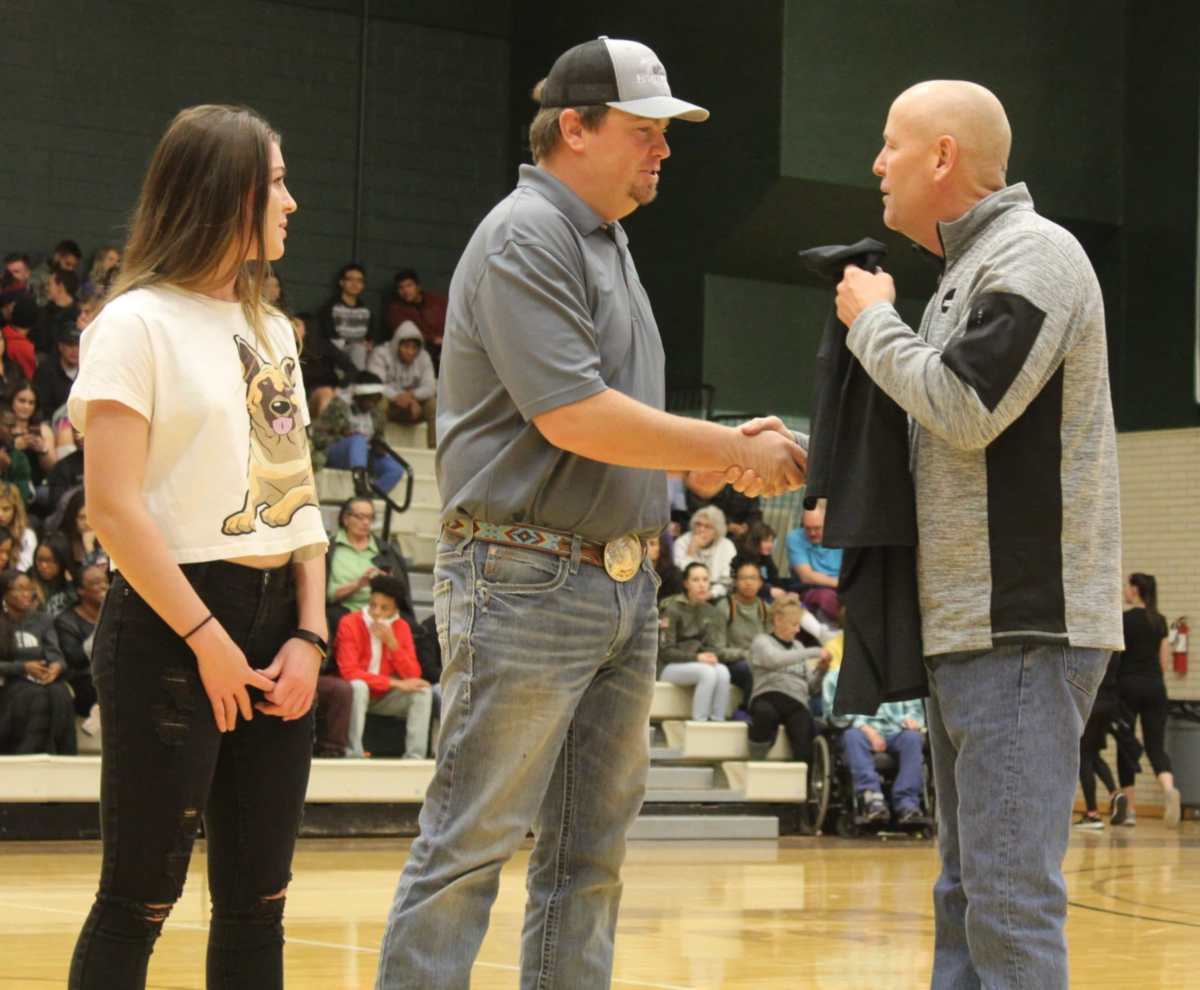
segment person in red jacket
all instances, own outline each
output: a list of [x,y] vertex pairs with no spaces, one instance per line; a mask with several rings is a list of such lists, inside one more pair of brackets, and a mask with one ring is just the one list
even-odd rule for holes
[[367,713],[407,719],[405,759],[426,759],[428,752],[428,739],[433,697],[431,685],[423,679],[410,627],[399,612],[398,603],[405,598],[401,580],[389,575],[378,575],[370,581],[371,595],[366,607],[345,616],[339,624],[335,642],[335,657],[342,677],[349,681],[354,692],[347,756],[363,757],[362,738]]
[[38,320],[38,310],[31,296],[25,296],[15,302],[9,322],[3,329],[8,358],[20,368],[27,380],[32,380],[36,367],[36,356],[34,344],[28,337]]

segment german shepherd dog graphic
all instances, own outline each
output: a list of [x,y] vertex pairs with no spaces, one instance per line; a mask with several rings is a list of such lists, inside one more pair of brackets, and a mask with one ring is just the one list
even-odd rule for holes
[[299,415],[300,409],[294,382],[296,363],[291,357],[285,357],[279,366],[269,364],[244,338],[234,337],[243,369],[250,426],[248,490],[241,510],[230,515],[223,521],[222,530],[225,535],[240,535],[255,531],[259,509],[264,507],[260,519],[270,527],[285,527],[301,507],[318,505],[305,431]]

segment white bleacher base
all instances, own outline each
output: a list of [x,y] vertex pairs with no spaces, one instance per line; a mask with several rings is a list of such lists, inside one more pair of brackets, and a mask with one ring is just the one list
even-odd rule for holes
[[749,802],[797,803],[805,801],[807,796],[807,764],[794,762],[769,762],[725,761],[722,765],[730,789],[741,793],[742,800]]
[[[664,681],[656,681],[650,716],[651,722],[658,722],[670,719],[685,720],[689,719],[692,713],[693,687],[675,684]],[[730,716],[741,702],[741,689],[733,686],[730,693],[729,708],[725,715]]]
[[[313,759],[306,800],[315,803],[421,803],[434,773],[434,760],[372,759]],[[94,802],[99,800],[100,756],[55,756],[40,755],[0,757],[0,803]]]
[[[745,760],[749,757],[748,736],[748,727],[745,723],[736,721],[715,722],[683,720],[666,720],[661,725],[669,748],[678,752],[680,758],[690,760]],[[767,760],[791,760],[793,755],[784,731],[781,727],[767,756]]]

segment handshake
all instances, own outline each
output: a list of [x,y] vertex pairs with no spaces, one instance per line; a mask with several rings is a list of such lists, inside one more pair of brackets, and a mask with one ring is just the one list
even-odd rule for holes
[[702,498],[710,498],[728,484],[740,493],[752,497],[772,497],[797,490],[804,485],[807,466],[806,452],[795,442],[794,436],[778,417],[761,417],[747,422],[734,432],[731,466],[723,471],[691,471],[685,479],[689,488]]

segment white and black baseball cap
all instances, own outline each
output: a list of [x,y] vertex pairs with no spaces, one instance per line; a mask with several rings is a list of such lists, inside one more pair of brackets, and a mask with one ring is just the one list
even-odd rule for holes
[[648,47],[636,41],[601,38],[575,46],[559,56],[551,69],[540,94],[540,105],[544,108],[606,105],[638,116],[650,118],[676,118],[700,123],[709,117],[709,110],[672,97],[665,69],[655,53]]

